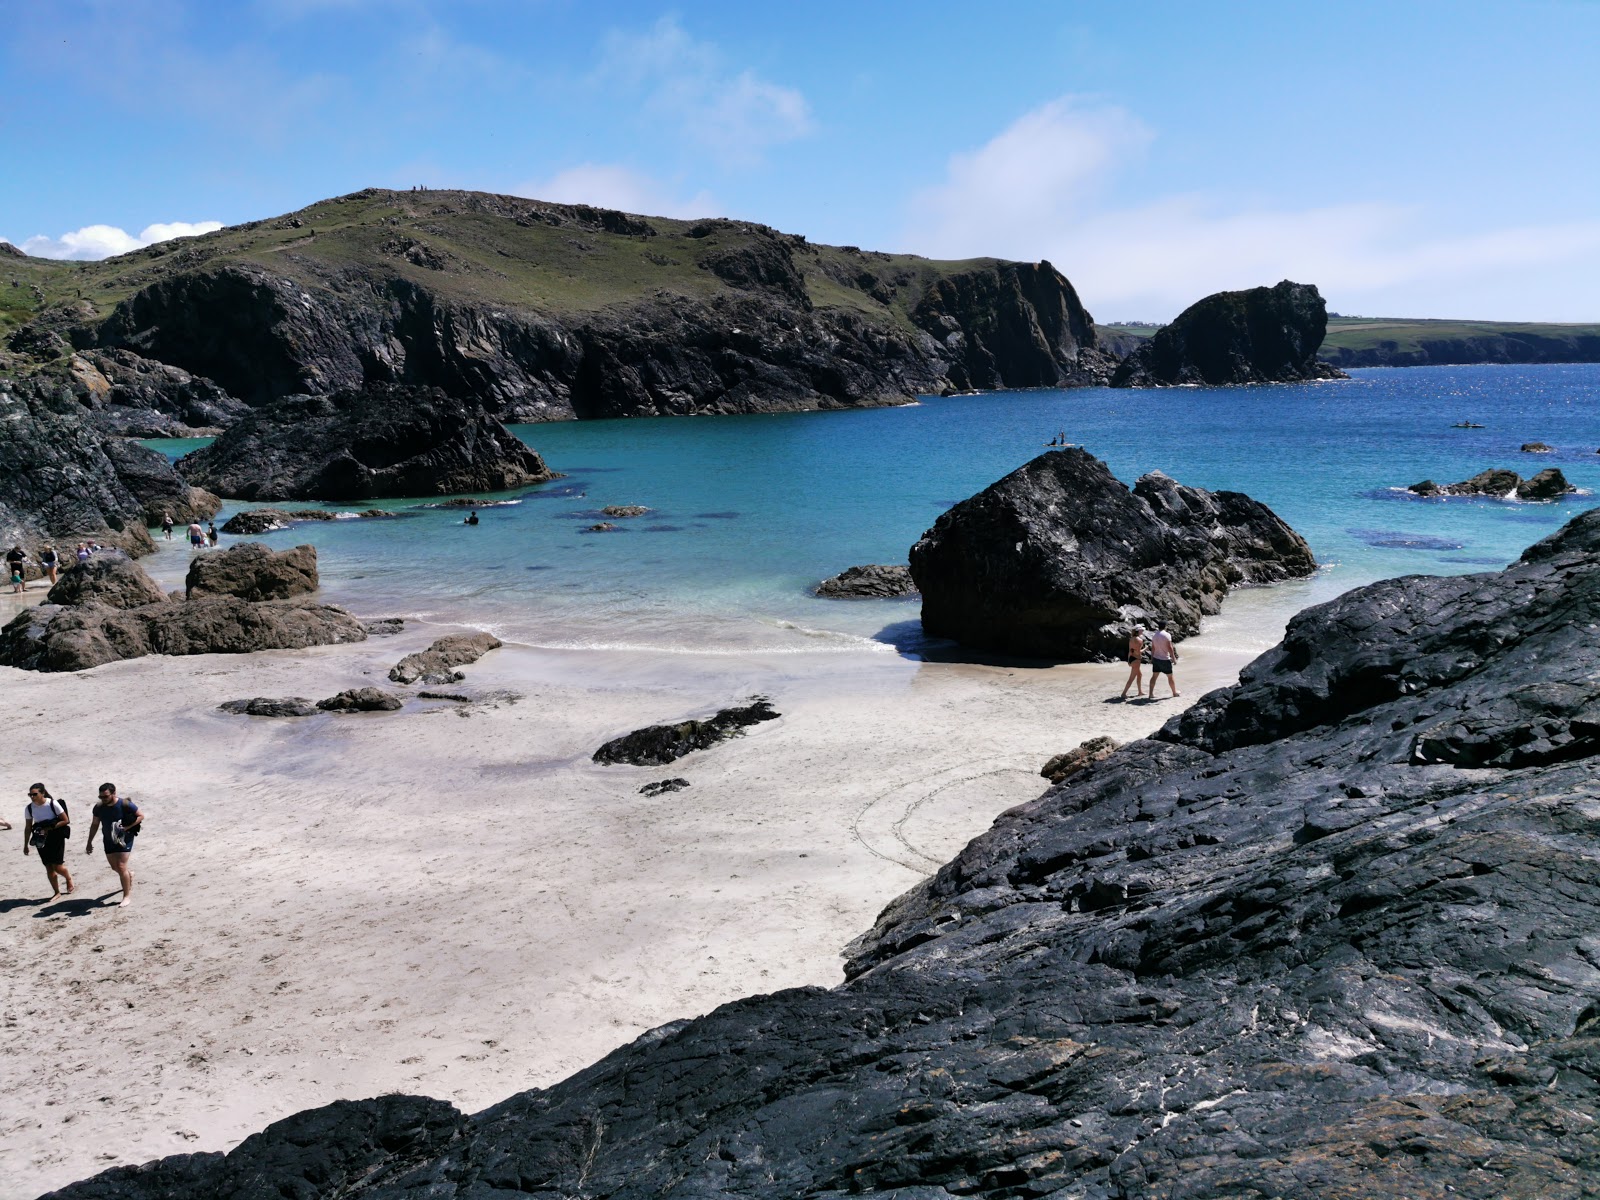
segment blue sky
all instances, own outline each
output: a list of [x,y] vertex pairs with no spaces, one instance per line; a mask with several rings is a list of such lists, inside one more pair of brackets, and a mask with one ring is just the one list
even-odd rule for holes
[[1600,4],[1594,0],[1289,3],[1023,3],[595,4],[553,0],[0,0],[0,64],[9,98],[0,115],[0,236],[40,253],[93,257],[210,223],[254,220],[367,185],[469,187],[672,215],[732,215],[826,241],[952,257],[988,254],[1056,263],[1100,319],[1164,319],[1209,291],[1293,278],[1319,283],[1334,310],[1367,314],[1600,321]]

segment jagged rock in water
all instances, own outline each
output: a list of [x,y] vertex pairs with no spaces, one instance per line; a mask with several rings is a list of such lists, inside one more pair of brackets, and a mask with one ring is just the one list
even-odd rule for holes
[[1039,773],[1053,784],[1058,784],[1084,768],[1109,756],[1120,747],[1120,743],[1107,736],[1097,736],[1086,740],[1073,750],[1054,756],[1045,763]]
[[693,751],[707,748],[722,740],[743,735],[744,728],[780,717],[767,698],[753,696],[749,704],[721,710],[709,718],[688,720],[674,724],[645,727],[607,742],[594,753],[592,760],[600,764],[665,765]]
[[168,514],[179,525],[206,521],[215,516],[222,506],[220,498],[201,488],[191,486],[182,479],[166,456],[133,440],[118,437],[105,439],[102,448],[118,479],[142,506],[141,516],[146,526],[157,526]]
[[1285,281],[1271,287],[1216,293],[1195,303],[1137,348],[1120,364],[1110,382],[1114,388],[1198,384],[1217,386],[1269,382],[1288,382],[1345,377],[1343,372],[1316,358],[1327,329],[1326,305],[1316,286]]
[[1555,448],[1545,443],[1536,441],[1534,442],[1524,443],[1520,448],[1521,452],[1528,453],[1552,453]]
[[267,508],[246,510],[236,513],[221,526],[221,532],[226,534],[252,536],[289,528],[295,521],[285,510]]
[[179,465],[187,477],[225,496],[249,500],[321,499],[338,500],[407,495],[437,495],[469,490],[502,490],[554,478],[540,457],[508,431],[500,421],[468,401],[451,398],[439,389],[374,383],[326,396],[293,396],[252,412],[223,433],[215,442],[184,457]]
[[282,600],[314,593],[319,585],[316,548],[310,545],[300,545],[289,550],[275,551],[259,543],[235,544],[226,550],[199,555],[192,560],[186,576],[186,594],[190,599],[211,595],[235,596],[248,601]]
[[375,618],[364,621],[364,627],[369,636],[380,637],[397,635],[403,632],[405,623],[404,618]]
[[593,533],[609,532],[618,531],[618,526],[610,522],[602,522],[586,527],[582,532]]
[[818,597],[843,599],[908,597],[917,594],[917,588],[908,566],[901,564],[864,564],[850,567],[837,575],[824,580],[814,589]]
[[344,691],[332,697],[318,701],[316,706],[319,710],[338,712],[396,711],[403,707],[403,699],[384,690],[368,686]]
[[921,594],[924,631],[980,650],[1057,659],[1108,659],[1120,656],[1132,626],[1162,616],[1175,639],[1194,635],[1203,616],[1216,613],[1229,588],[1242,583],[1269,583],[1311,574],[1316,564],[1307,543],[1267,507],[1241,493],[1185,487],[1156,471],[1141,477],[1130,492],[1101,461],[1079,448],[1047,452],[942,514],[910,551],[910,570]]
[[292,697],[278,698],[257,697],[224,702],[218,706],[221,711],[236,714],[277,718],[298,717],[314,715],[319,708],[306,697]]
[[638,789],[638,794],[650,797],[676,792],[691,786],[689,781],[680,777],[666,779],[645,784]]
[[168,597],[143,568],[123,555],[112,553],[101,553],[62,571],[46,597],[46,604],[61,606],[98,606],[120,609],[136,608],[165,601]]
[[652,511],[649,507],[640,505],[608,505],[601,510],[603,515],[613,518],[630,518],[644,515]]
[[850,949],[845,984],[751,997],[652,1031],[560,1083],[514,1096],[470,1118],[407,1096],[314,1109],[267,1129],[227,1156],[187,1155],[109,1172],[56,1194],[57,1200],[200,1200],[258,1190],[319,1200],[484,1200],[499,1193],[648,1198],[1034,1197],[1179,1198],[1582,1200],[1600,1177],[1600,983],[1593,948],[1600,935],[1600,648],[1588,628],[1600,603],[1600,510],[1590,510],[1499,574],[1401,579],[1362,588],[1297,615],[1284,642],[1180,717],[1004,815],[935,875],[894,902]]
[[485,654],[504,645],[501,640],[489,633],[481,632],[467,635],[449,635],[435,640],[427,650],[407,655],[388,672],[390,681],[407,685],[416,683],[445,684],[462,681],[464,676],[453,668],[475,662]]
[[1488,469],[1464,481],[1441,486],[1428,479],[1409,486],[1407,490],[1422,497],[1479,496],[1537,501],[1549,500],[1576,490],[1567,480],[1559,468],[1546,468],[1527,480],[1523,480],[1516,472],[1505,469]]

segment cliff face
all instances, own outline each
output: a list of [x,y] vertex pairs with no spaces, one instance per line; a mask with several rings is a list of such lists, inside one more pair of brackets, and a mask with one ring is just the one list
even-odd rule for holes
[[223,1155],[176,1156],[141,1168],[118,1168],[56,1194],[64,1200],[178,1200],[266,1194],[321,1198],[466,1200],[501,1195],[721,1198],[896,1194],[919,1199],[1042,1197],[1507,1198],[1579,1200],[1600,1176],[1600,974],[1593,949],[1600,932],[1600,652],[1586,628],[1600,599],[1600,510],[1591,510],[1499,574],[1380,582],[1300,614],[1280,645],[1151,738],[1124,748],[1007,814],[931,879],[893,904],[851,949],[846,985],[757,996],[654,1031],[571,1078],[467,1118],[441,1101],[399,1097],[335,1105],[290,1117]]
[[1422,334],[1403,343],[1397,339],[1382,338],[1372,345],[1346,346],[1324,343],[1321,356],[1337,368],[1351,367],[1540,363],[1600,362],[1600,333],[1574,333],[1558,336],[1521,331],[1489,332],[1450,337]]
[[381,382],[433,386],[482,401],[509,420],[766,411],[896,403],[922,392],[1105,382],[1115,361],[1099,350],[1093,323],[1069,283],[1047,263],[945,262],[817,245],[760,225],[724,220],[683,222],[467,192],[396,193],[373,190],[329,201],[275,222],[259,222],[184,242],[181,250],[41,269],[46,280],[98,316],[54,321],[79,349],[118,350],[184,370],[251,404]]
[[1340,377],[1342,373],[1315,358],[1327,330],[1326,305],[1315,286],[1284,281],[1274,286],[1213,294],[1192,305],[1133,352],[1120,364],[1111,381],[1113,387],[1170,386],[1187,384],[1230,385]]

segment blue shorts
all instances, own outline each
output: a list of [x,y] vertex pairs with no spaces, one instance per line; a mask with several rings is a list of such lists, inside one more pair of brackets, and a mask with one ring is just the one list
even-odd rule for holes
[[1172,674],[1172,664],[1171,660],[1156,658],[1152,658],[1150,665],[1154,674]]
[[137,832],[124,834],[125,846],[120,848],[112,843],[107,836],[103,834],[103,849],[106,854],[116,854],[131,853],[137,836]]

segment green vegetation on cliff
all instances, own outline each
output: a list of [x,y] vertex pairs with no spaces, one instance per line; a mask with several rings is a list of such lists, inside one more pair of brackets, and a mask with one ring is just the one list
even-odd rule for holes
[[1338,366],[1417,365],[1492,362],[1600,362],[1600,324],[1529,323],[1432,319],[1331,317],[1320,355]]

